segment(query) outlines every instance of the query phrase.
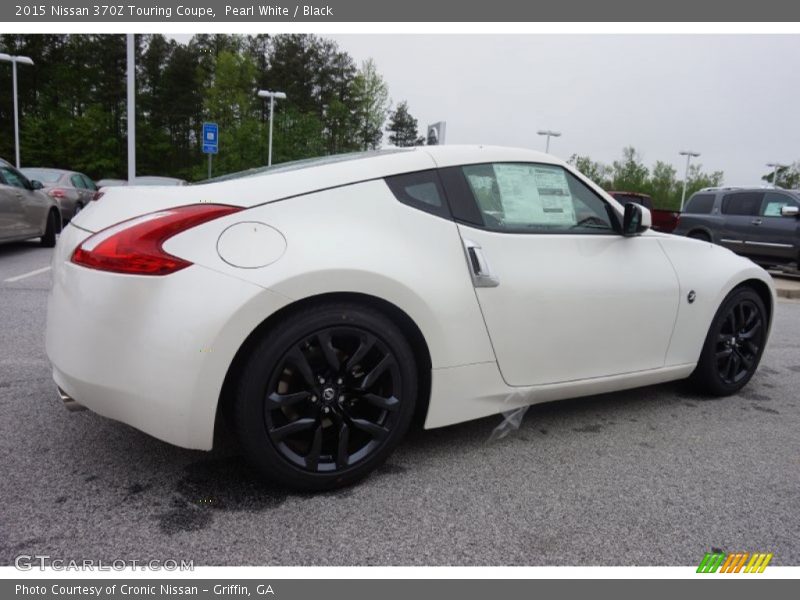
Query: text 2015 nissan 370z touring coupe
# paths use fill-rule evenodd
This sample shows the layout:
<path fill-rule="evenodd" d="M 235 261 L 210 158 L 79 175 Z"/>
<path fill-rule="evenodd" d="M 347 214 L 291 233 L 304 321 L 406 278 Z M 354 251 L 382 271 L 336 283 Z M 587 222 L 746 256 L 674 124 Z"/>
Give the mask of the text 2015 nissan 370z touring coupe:
<path fill-rule="evenodd" d="M 47 350 L 61 397 L 185 448 L 211 449 L 215 425 L 227 415 L 249 458 L 264 474 L 295 488 L 324 489 L 355 482 L 383 462 L 405 433 L 416 410 L 431 429 L 493 414 L 528 404 L 624 389 L 692 376 L 708 393 L 724 395 L 738 391 L 754 374 L 768 338 L 775 292 L 764 269 L 713 244 L 651 231 L 647 208 L 621 204 L 557 158 L 531 151 L 503 148 L 442 146 L 332 157 L 247 172 L 194 187 L 111 188 L 66 226 L 56 249 L 48 311 Z"/>

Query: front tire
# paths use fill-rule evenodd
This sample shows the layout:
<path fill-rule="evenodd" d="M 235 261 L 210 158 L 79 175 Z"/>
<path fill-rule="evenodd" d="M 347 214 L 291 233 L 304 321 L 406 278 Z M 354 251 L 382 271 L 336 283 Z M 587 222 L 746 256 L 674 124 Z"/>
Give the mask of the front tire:
<path fill-rule="evenodd" d="M 764 304 L 759 295 L 750 287 L 740 287 L 733 290 L 722 303 L 713 320 L 705 341 L 697 367 L 692 376 L 693 381 L 704 391 L 717 396 L 725 396 L 734 394 L 743 388 L 750 380 L 758 367 L 767 339 L 768 318 Z"/>
<path fill-rule="evenodd" d="M 311 307 L 290 316 L 271 329 L 256 346 L 242 372 L 234 403 L 234 427 L 248 458 L 265 476 L 294 489 L 317 491 L 345 486 L 358 481 L 384 462 L 406 433 L 413 415 L 417 392 L 417 372 L 412 350 L 399 328 L 383 314 L 371 308 L 351 303 L 333 303 Z"/>

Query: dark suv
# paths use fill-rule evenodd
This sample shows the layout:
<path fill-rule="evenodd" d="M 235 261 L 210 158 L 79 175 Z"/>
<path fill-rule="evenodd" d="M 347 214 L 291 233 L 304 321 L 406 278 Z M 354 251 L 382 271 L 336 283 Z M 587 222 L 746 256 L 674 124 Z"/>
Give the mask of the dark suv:
<path fill-rule="evenodd" d="M 708 188 L 695 193 L 686 204 L 674 233 L 719 244 L 764 266 L 777 266 L 800 261 L 800 192 L 778 189 L 728 188 Z"/>

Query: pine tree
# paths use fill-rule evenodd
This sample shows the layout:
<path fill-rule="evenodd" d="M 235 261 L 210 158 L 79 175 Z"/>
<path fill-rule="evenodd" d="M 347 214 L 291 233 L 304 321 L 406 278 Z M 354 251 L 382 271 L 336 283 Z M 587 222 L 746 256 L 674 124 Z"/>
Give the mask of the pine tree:
<path fill-rule="evenodd" d="M 390 134 L 388 139 L 391 144 L 400 147 L 406 147 L 424 144 L 424 139 L 418 134 L 418 121 L 409 113 L 408 104 L 405 100 L 398 104 L 396 109 L 390 116 L 390 120 L 387 130 Z"/>

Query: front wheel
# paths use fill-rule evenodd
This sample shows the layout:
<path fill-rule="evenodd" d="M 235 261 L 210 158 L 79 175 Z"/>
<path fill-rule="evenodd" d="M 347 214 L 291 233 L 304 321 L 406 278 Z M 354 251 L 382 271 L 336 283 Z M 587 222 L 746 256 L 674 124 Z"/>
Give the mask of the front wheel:
<path fill-rule="evenodd" d="M 373 309 L 349 303 L 337 303 L 309 308 L 284 319 L 258 343 L 243 370 L 235 399 L 234 426 L 248 457 L 264 475 L 292 488 L 312 491 L 330 489 L 351 484 L 367 475 L 384 461 L 406 433 L 413 414 L 417 391 L 417 377 L 413 352 L 399 328 L 383 314 Z"/>
<path fill-rule="evenodd" d="M 741 287 L 732 291 L 723 302 L 716 314 L 707 335 L 698 364 L 692 378 L 702 389 L 714 395 L 723 396 L 734 394 L 744 387 L 752 377 L 758 366 L 766 344 L 768 321 L 766 310 L 760 297 L 751 287 Z"/>

